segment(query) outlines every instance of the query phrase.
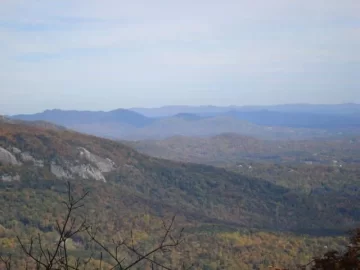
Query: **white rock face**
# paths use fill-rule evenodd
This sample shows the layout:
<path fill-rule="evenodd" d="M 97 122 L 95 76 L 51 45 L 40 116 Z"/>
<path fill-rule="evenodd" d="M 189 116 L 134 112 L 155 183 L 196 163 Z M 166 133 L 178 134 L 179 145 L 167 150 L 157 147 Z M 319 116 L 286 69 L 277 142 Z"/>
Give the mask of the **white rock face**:
<path fill-rule="evenodd" d="M 9 175 L 2 175 L 1 178 L 2 181 L 9 182 L 16 181 L 20 181 L 20 176 L 18 175 L 13 176 Z"/>
<path fill-rule="evenodd" d="M 35 160 L 34 165 L 38 167 L 44 167 L 44 161 L 42 160 Z"/>
<path fill-rule="evenodd" d="M 12 150 L 13 153 L 17 154 L 21 153 L 21 150 L 15 147 L 13 147 Z"/>
<path fill-rule="evenodd" d="M 70 169 L 72 173 L 77 175 L 82 178 L 87 179 L 91 178 L 92 179 L 96 179 L 94 180 L 106 182 L 106 180 L 104 176 L 100 170 L 91 166 L 90 164 L 86 164 L 85 166 L 84 164 L 82 165 L 74 166 L 70 168 Z"/>
<path fill-rule="evenodd" d="M 40 167 L 44 167 L 44 161 L 42 160 L 38 160 L 36 159 L 28 153 L 26 152 L 24 152 L 20 154 L 21 160 L 24 162 L 30 162 L 34 163 L 35 166 Z"/>
<path fill-rule="evenodd" d="M 0 148 L 0 162 L 7 165 L 21 165 L 21 163 L 17 161 L 16 157 L 11 153 L 7 150 L 1 147 Z"/>
<path fill-rule="evenodd" d="M 82 147 L 79 147 L 80 155 L 80 157 L 92 163 L 102 172 L 110 172 L 114 170 L 115 168 L 115 164 L 112 160 L 107 158 L 103 158 L 92 153 L 86 149 Z"/>
<path fill-rule="evenodd" d="M 78 147 L 80 157 L 81 158 L 74 163 L 64 160 L 62 166 L 51 161 L 50 168 L 51 173 L 58 178 L 65 179 L 73 179 L 77 177 L 85 179 L 94 179 L 98 181 L 106 182 L 106 177 L 102 174 L 115 170 L 116 166 L 114 162 L 110 159 L 101 157 L 92 153 L 83 147 Z M 8 165 L 21 165 L 22 163 L 16 159 L 16 155 L 24 163 L 31 163 L 37 167 L 44 167 L 44 161 L 36 159 L 28 152 L 23 152 L 19 149 L 15 147 L 11 148 L 12 153 L 5 149 L 0 147 L 0 163 Z M 20 180 L 20 175 L 12 176 L 8 175 L 0 176 L 0 180 L 5 181 L 11 181 Z"/>
<path fill-rule="evenodd" d="M 65 170 L 65 169 L 60 166 L 55 164 L 56 163 L 51 163 L 50 168 L 51 173 L 53 173 L 56 177 L 61 178 L 73 178 L 71 174 L 70 174 L 66 171 Z"/>
<path fill-rule="evenodd" d="M 22 161 L 27 162 L 35 162 L 35 160 L 29 153 L 25 152 L 24 152 L 20 154 L 21 158 Z"/>

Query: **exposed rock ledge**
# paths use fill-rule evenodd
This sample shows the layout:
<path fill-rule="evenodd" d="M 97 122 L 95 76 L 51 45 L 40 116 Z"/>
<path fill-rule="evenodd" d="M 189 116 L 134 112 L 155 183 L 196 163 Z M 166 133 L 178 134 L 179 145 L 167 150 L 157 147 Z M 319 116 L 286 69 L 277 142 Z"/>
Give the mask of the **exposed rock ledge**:
<path fill-rule="evenodd" d="M 50 165 L 50 169 L 51 173 L 55 175 L 58 178 L 62 178 L 69 179 L 73 178 L 71 174 L 68 172 L 62 167 L 52 162 Z"/>
<path fill-rule="evenodd" d="M 84 164 L 69 164 L 63 167 L 54 163 L 51 164 L 51 172 L 59 178 L 74 178 L 77 176 L 84 179 L 94 179 L 98 181 L 106 182 L 106 177 L 102 174 L 105 173 L 110 172 L 116 169 L 115 163 L 110 159 L 101 157 L 92 153 L 83 147 L 78 147 L 80 158 L 90 163 Z"/>
<path fill-rule="evenodd" d="M 68 168 L 64 168 L 54 163 L 52 163 L 50 167 L 51 171 L 56 177 L 64 179 L 72 179 L 76 177 L 74 176 L 77 176 L 84 179 L 94 179 L 98 181 L 101 181 L 106 182 L 106 179 L 100 170 L 91 166 L 90 164 L 86 164 L 71 166 L 66 167 Z"/>
<path fill-rule="evenodd" d="M 101 171 L 95 168 L 88 164 L 86 165 L 74 166 L 70 168 L 73 174 L 77 174 L 79 176 L 84 179 L 88 179 L 90 178 L 100 181 L 106 182 L 106 180 L 104 176 Z"/>
<path fill-rule="evenodd" d="M 18 161 L 14 155 L 7 150 L 1 147 L 0 148 L 0 163 L 7 165 L 21 165 L 21 162 Z"/>
<path fill-rule="evenodd" d="M 35 166 L 40 167 L 44 167 L 44 161 L 42 160 L 38 160 L 36 159 L 28 153 L 26 152 L 22 152 L 20 155 L 22 161 L 25 162 L 32 162 Z"/>
<path fill-rule="evenodd" d="M 1 180 L 5 182 L 20 181 L 20 176 L 18 175 L 13 176 L 9 175 L 2 175 L 1 178 Z"/>
<path fill-rule="evenodd" d="M 92 153 L 83 147 L 78 147 L 80 159 L 81 160 L 74 163 L 64 160 L 65 165 L 60 165 L 54 162 L 50 162 L 50 170 L 52 174 L 58 178 L 65 179 L 73 179 L 77 177 L 85 179 L 94 179 L 98 181 L 106 182 L 106 179 L 103 173 L 107 173 L 116 169 L 116 165 L 110 158 L 104 158 Z M 27 152 L 23 152 L 19 149 L 15 147 L 11 148 L 12 153 L 5 149 L 0 147 L 0 163 L 7 165 L 19 165 L 32 163 L 35 167 L 44 167 L 44 161 L 36 159 Z M 19 175 L 12 176 L 8 175 L 0 176 L 1 181 L 8 181 L 21 180 Z M 18 161 L 17 156 L 22 162 Z"/>
<path fill-rule="evenodd" d="M 86 149 L 82 147 L 77 148 L 80 152 L 80 157 L 83 158 L 89 162 L 94 164 L 101 172 L 110 172 L 114 170 L 115 168 L 115 163 L 111 160 L 108 158 L 103 158 L 92 153 Z"/>

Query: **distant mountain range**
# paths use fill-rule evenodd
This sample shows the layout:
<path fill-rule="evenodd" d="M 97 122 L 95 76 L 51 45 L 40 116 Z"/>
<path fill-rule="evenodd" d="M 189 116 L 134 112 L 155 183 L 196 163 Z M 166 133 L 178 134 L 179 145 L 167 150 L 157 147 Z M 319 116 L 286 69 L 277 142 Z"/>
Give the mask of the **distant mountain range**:
<path fill-rule="evenodd" d="M 245 120 L 255 124 L 269 126 L 278 126 L 298 128 L 308 128 L 327 129 L 331 130 L 338 129 L 343 129 L 360 128 L 360 113 L 341 114 L 312 112 L 288 112 L 264 110 L 258 111 L 238 111 L 234 110 L 225 114 L 236 118 Z"/>
<path fill-rule="evenodd" d="M 202 115 L 212 115 L 224 113 L 231 111 L 251 112 L 256 111 L 270 111 L 294 113 L 303 113 L 326 114 L 347 114 L 360 113 L 360 104 L 347 103 L 345 104 L 320 104 L 316 105 L 312 104 L 287 104 L 279 105 L 257 106 L 185 106 L 166 106 L 155 108 L 131 108 L 130 110 L 134 111 L 149 117 L 167 117 L 175 115 L 181 113 L 186 113 Z"/>
<path fill-rule="evenodd" d="M 108 112 L 100 111 L 87 111 L 65 110 L 53 109 L 55 110 L 47 110 L 43 112 L 34 114 L 25 114 L 13 116 L 12 118 L 24 120 L 29 121 L 41 120 L 56 123 L 60 125 L 67 126 L 82 124 L 107 123 L 115 123 L 128 124 L 132 126 L 138 127 L 142 127 L 151 123 L 155 120 L 135 112 L 128 110 L 124 109 L 120 109 L 114 110 Z"/>
<path fill-rule="evenodd" d="M 192 107 L 184 106 L 164 107 L 156 109 L 135 109 L 131 110 L 119 109 L 107 112 L 99 111 L 81 111 L 47 110 L 41 113 L 26 115 L 15 115 L 10 118 L 31 121 L 46 121 L 85 133 L 111 138 L 131 140 L 154 139 L 160 139 L 178 135 L 202 137 L 212 136 L 229 132 L 258 137 L 264 139 L 297 139 L 334 136 L 342 133 L 357 134 L 360 130 L 360 105 L 354 104 L 341 104 L 339 105 L 279 105 L 275 106 L 221 107 L 210 106 Z"/>

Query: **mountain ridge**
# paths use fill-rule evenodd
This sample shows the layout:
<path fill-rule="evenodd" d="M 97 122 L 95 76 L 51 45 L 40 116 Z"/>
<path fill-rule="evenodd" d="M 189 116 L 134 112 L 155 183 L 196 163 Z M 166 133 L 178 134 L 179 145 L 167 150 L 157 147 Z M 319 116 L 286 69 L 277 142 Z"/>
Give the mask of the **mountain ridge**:
<path fill-rule="evenodd" d="M 130 124 L 136 127 L 141 127 L 152 122 L 153 120 L 140 114 L 129 110 L 123 109 L 117 109 L 105 112 L 106 111 L 90 111 L 68 110 L 52 109 L 54 110 L 46 110 L 40 113 L 25 115 L 15 115 L 11 117 L 15 119 L 25 120 L 29 121 L 30 120 L 42 120 L 55 123 L 66 126 L 70 124 L 85 124 L 101 122 L 102 123 L 123 123 Z"/>
<path fill-rule="evenodd" d="M 85 133 L 100 136 L 116 139 L 128 139 L 132 140 L 145 139 L 164 138 L 178 135 L 204 137 L 211 136 L 227 132 L 233 132 L 245 135 L 256 136 L 260 138 L 275 139 L 299 139 L 304 138 L 337 136 L 338 132 L 351 133 L 356 133 L 358 125 L 357 118 L 346 121 L 340 117 L 336 122 L 342 125 L 331 124 L 332 119 L 329 120 L 327 125 L 320 125 L 318 120 L 309 120 L 315 117 L 302 114 L 296 118 L 290 113 L 284 115 L 284 113 L 250 112 L 246 113 L 234 111 L 213 115 L 204 116 L 191 113 L 179 113 L 170 117 L 151 118 L 132 111 L 121 109 L 105 112 L 48 110 L 42 113 L 31 115 L 18 115 L 12 116 L 12 119 L 46 121 Z M 355 130 L 346 128 L 356 121 Z M 302 120 L 302 125 L 298 123 L 298 119 Z M 306 123 L 313 121 L 311 125 Z"/>
<path fill-rule="evenodd" d="M 152 117 L 158 117 L 171 116 L 180 113 L 210 114 L 219 113 L 224 113 L 232 110 L 243 111 L 254 111 L 265 110 L 283 112 L 306 112 L 331 114 L 334 113 L 338 114 L 359 113 L 360 111 L 360 104 L 354 103 L 328 104 L 317 104 L 300 103 L 296 104 L 289 104 L 267 105 L 247 105 L 239 106 L 235 105 L 225 106 L 203 105 L 197 106 L 181 105 L 167 106 L 148 108 L 131 108 L 129 109 L 140 113 L 147 116 Z"/>

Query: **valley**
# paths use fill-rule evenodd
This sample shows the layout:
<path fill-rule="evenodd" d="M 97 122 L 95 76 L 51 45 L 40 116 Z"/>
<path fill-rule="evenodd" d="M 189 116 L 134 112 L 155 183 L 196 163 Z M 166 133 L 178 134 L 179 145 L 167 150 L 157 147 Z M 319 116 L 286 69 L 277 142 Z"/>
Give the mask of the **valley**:
<path fill-rule="evenodd" d="M 360 52 L 360 1 L 243 1 L 226 0 L 222 1 L 150 1 L 146 0 L 124 1 L 79 0 L 75 1 L 17 1 L 3 0 L 0 7 L 0 270 L 360 270 Z"/>
<path fill-rule="evenodd" d="M 358 135 L 352 136 L 344 136 L 336 138 L 328 138 L 308 140 L 263 140 L 234 133 L 224 133 L 216 136 L 204 138 L 199 138 L 183 136 L 175 136 L 162 140 L 122 141 L 144 153 L 155 156 L 175 160 L 216 165 L 223 164 L 235 164 L 239 161 L 253 161 L 290 164 L 314 164 L 333 165 L 340 166 L 344 164 L 356 164 L 360 163 L 360 138 Z"/>
<path fill-rule="evenodd" d="M 64 198 L 65 182 L 70 181 L 77 193 L 85 189 L 91 192 L 82 215 L 86 215 L 89 222 L 97 224 L 103 233 L 101 237 L 102 241 L 111 243 L 111 236 L 118 233 L 127 234 L 134 229 L 148 236 L 137 239 L 145 246 L 151 244 L 153 237 L 160 236 L 156 228 L 162 220 L 176 216 L 177 226 L 184 228 L 186 241 L 177 252 L 164 257 L 166 263 L 176 268 L 182 258 L 196 263 L 195 269 L 217 269 L 222 266 L 228 269 L 266 269 L 270 266 L 294 267 L 296 263 L 305 264 L 315 254 L 322 254 L 325 246 L 341 249 L 345 242 L 345 233 L 360 223 L 359 192 L 359 137 L 346 135 L 337 138 L 297 140 L 266 140 L 233 133 L 202 137 L 175 136 L 163 140 L 117 141 L 82 134 L 60 126 L 38 120 L 32 122 L 3 117 L 0 124 L 0 178 L 1 202 L 0 253 L 14 252 L 18 266 L 24 262 L 19 253 L 19 246 L 15 236 L 25 237 L 30 234 L 41 233 L 47 243 L 56 236 L 53 224 L 61 215 L 61 202 Z M 71 253 L 82 252 L 84 259 L 90 251 L 85 245 L 79 244 L 86 241 L 86 235 L 75 240 Z"/>

